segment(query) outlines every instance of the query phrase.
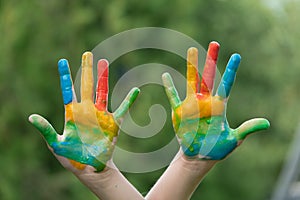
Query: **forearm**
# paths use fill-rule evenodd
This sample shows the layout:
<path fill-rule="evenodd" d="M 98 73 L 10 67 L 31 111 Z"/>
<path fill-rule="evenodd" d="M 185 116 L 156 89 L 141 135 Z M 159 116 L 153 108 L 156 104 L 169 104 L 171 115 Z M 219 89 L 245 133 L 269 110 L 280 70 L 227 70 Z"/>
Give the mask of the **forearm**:
<path fill-rule="evenodd" d="M 84 170 L 79 173 L 75 173 L 75 174 L 83 184 L 87 186 L 99 199 L 104 200 L 114 200 L 118 199 L 119 200 L 128 199 L 137 200 L 144 199 L 142 195 L 132 186 L 116 167 L 115 167 L 113 163 L 109 165 L 111 166 L 105 168 L 104 171 L 97 173 L 90 169 Z"/>
<path fill-rule="evenodd" d="M 210 169 L 215 165 L 216 161 L 209 161 L 189 160 L 185 157 L 183 155 L 182 151 L 180 150 L 171 163 L 168 168 L 147 195 L 146 198 L 148 200 L 155 200 L 164 199 L 181 200 L 190 199 L 193 193 L 198 186 L 201 181 Z"/>

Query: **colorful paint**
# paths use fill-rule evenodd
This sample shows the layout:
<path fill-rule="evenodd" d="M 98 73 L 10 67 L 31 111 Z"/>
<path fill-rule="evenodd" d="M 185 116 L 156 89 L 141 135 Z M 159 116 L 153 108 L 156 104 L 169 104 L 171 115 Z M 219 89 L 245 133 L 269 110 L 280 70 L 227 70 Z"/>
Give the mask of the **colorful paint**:
<path fill-rule="evenodd" d="M 95 167 L 96 171 L 101 171 L 105 168 L 107 161 L 111 159 L 119 129 L 118 124 L 136 98 L 139 92 L 139 88 L 133 88 L 119 107 L 114 113 L 109 113 L 107 110 L 108 86 L 108 61 L 104 59 L 98 61 L 98 78 L 96 90 L 96 95 L 95 104 L 93 98 L 94 94 L 93 75 L 93 56 L 91 52 L 85 52 L 82 57 L 81 93 L 81 102 L 77 102 L 68 62 L 66 59 L 61 59 L 58 63 L 58 69 L 60 76 L 61 87 L 65 109 L 65 127 L 62 135 L 58 135 L 53 127 L 43 118 L 37 115 L 32 115 L 30 118 L 31 123 L 42 133 L 50 147 L 52 148 L 55 154 L 69 158 L 74 167 L 82 170 L 86 164 Z"/>
<path fill-rule="evenodd" d="M 185 100 L 181 102 L 171 77 L 168 73 L 163 74 L 163 80 L 166 92 L 170 102 L 172 110 L 172 116 L 173 126 L 182 149 L 186 156 L 202 159 L 216 160 L 220 160 L 224 158 L 238 146 L 243 139 L 249 134 L 260 130 L 267 129 L 270 125 L 268 120 L 261 118 L 253 119 L 246 122 L 236 129 L 231 129 L 228 124 L 226 117 L 226 107 L 229 95 L 235 79 L 237 70 L 239 66 L 241 58 L 239 54 L 233 54 L 230 58 L 215 95 L 213 93 L 215 74 L 219 48 L 218 42 L 211 42 L 209 46 L 201 82 L 198 73 L 198 50 L 195 48 L 190 48 L 187 53 L 187 92 Z"/>

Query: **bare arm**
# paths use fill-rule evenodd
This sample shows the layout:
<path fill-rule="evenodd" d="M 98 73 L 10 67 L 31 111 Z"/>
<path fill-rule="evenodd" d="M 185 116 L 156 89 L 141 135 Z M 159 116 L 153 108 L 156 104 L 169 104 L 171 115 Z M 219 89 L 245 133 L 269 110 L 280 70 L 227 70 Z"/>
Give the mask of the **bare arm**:
<path fill-rule="evenodd" d="M 82 183 L 88 187 L 99 199 L 106 200 L 129 200 L 127 199 L 136 200 L 141 200 L 145 198 L 137 191 L 135 187 L 133 187 L 116 167 L 113 163 L 108 163 L 110 167 L 106 167 L 103 171 L 99 173 L 95 173 L 93 168 L 86 168 L 85 170 L 76 172 L 74 173 Z"/>
<path fill-rule="evenodd" d="M 147 195 L 146 198 L 148 200 L 158 200 L 162 199 L 183 200 L 190 199 L 193 193 L 196 189 L 205 176 L 209 171 L 215 165 L 217 161 L 208 161 L 188 159 L 186 156 L 184 156 L 182 151 L 180 150 L 167 169 Z"/>

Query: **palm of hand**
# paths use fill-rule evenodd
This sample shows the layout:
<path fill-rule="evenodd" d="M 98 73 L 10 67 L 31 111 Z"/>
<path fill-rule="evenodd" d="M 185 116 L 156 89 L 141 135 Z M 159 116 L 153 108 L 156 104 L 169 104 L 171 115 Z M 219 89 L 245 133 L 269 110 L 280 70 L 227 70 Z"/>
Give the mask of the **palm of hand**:
<path fill-rule="evenodd" d="M 205 159 L 219 160 L 223 158 L 233 150 L 237 145 L 237 139 L 234 135 L 234 131 L 229 126 L 226 118 L 223 113 L 227 104 L 221 99 L 219 97 L 203 96 L 199 98 L 196 96 L 192 98 L 185 99 L 180 106 L 173 111 L 172 120 L 173 120 L 174 128 L 184 153 L 188 156 L 198 156 Z"/>
<path fill-rule="evenodd" d="M 218 43 L 212 42 L 209 47 L 199 92 L 198 91 L 199 80 L 197 68 L 198 60 L 198 56 L 197 49 L 193 48 L 189 49 L 187 61 L 188 62 L 187 79 L 187 95 L 185 100 L 181 102 L 169 74 L 164 74 L 163 79 L 166 91 L 170 101 L 172 109 L 172 119 L 174 129 L 184 154 L 189 157 L 213 160 L 219 160 L 224 158 L 237 147 L 248 134 L 258 130 L 269 128 L 269 122 L 264 119 L 254 119 L 246 122 L 236 130 L 230 128 L 226 118 L 226 106 L 229 94 L 235 78 L 236 71 L 240 62 L 240 55 L 234 54 L 230 59 L 217 91 L 216 95 L 212 95 L 216 64 L 219 47 Z"/>
<path fill-rule="evenodd" d="M 66 122 L 65 128 L 62 137 L 56 141 L 50 142 L 48 140 L 49 146 L 53 148 L 54 153 L 76 161 L 81 163 L 86 164 L 97 167 L 97 169 L 104 167 L 104 164 L 111 158 L 115 143 L 114 138 L 115 140 L 119 129 L 113 118 L 112 114 L 107 112 L 102 111 L 98 111 L 95 107 L 93 103 L 88 101 L 89 102 L 74 103 L 71 105 L 73 108 L 73 112 L 72 119 Z"/>
<path fill-rule="evenodd" d="M 92 166 L 98 171 L 102 171 L 106 165 L 107 161 L 111 159 L 119 129 L 117 122 L 121 122 L 123 116 L 129 108 L 137 96 L 140 91 L 136 88 L 132 89 L 118 109 L 113 113 L 107 112 L 108 80 L 108 63 L 105 59 L 98 62 L 98 78 L 96 98 L 95 103 L 93 101 L 93 79 L 92 66 L 93 60 L 91 52 L 83 53 L 82 62 L 81 93 L 81 102 L 77 103 L 69 68 L 67 61 L 63 59 L 59 61 L 59 68 L 63 98 L 65 106 L 65 127 L 62 135 L 58 135 L 52 126 L 43 118 L 37 115 L 30 116 L 30 120 L 33 125 L 38 128 L 45 138 L 48 144 L 55 154 L 70 159 L 73 166 L 79 169 L 83 169 L 86 164 Z"/>

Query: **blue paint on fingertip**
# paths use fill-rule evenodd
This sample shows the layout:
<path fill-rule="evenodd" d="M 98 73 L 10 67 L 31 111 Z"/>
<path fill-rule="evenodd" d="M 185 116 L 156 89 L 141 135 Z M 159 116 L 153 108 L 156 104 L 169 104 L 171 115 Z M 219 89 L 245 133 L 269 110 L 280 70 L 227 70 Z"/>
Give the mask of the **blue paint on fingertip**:
<path fill-rule="evenodd" d="M 238 54 L 236 53 L 231 56 L 224 73 L 222 81 L 224 85 L 225 85 L 229 86 L 225 88 L 231 89 L 232 84 L 233 85 L 235 78 L 237 69 L 238 69 L 241 60 L 241 56 Z M 226 93 L 228 92 L 226 89 Z"/>
<path fill-rule="evenodd" d="M 63 100 L 65 105 L 71 103 L 73 98 L 72 84 L 72 80 L 68 63 L 69 62 L 65 59 L 60 59 L 58 63 L 58 70 L 60 75 L 61 91 L 62 89 Z"/>
<path fill-rule="evenodd" d="M 229 95 L 233 84 L 235 80 L 237 70 L 239 66 L 241 60 L 241 56 L 238 54 L 236 53 L 232 55 L 229 60 L 226 68 L 220 83 L 218 90 L 218 95 L 224 98 L 227 98 Z"/>
<path fill-rule="evenodd" d="M 60 59 L 58 62 L 58 67 L 59 73 L 61 76 L 66 74 L 70 74 L 69 65 L 67 60 L 65 59 Z"/>
<path fill-rule="evenodd" d="M 241 56 L 238 54 L 237 53 L 233 54 L 230 58 L 229 63 L 228 61 L 228 65 L 226 69 L 228 69 L 236 71 L 238 68 L 241 60 Z"/>

